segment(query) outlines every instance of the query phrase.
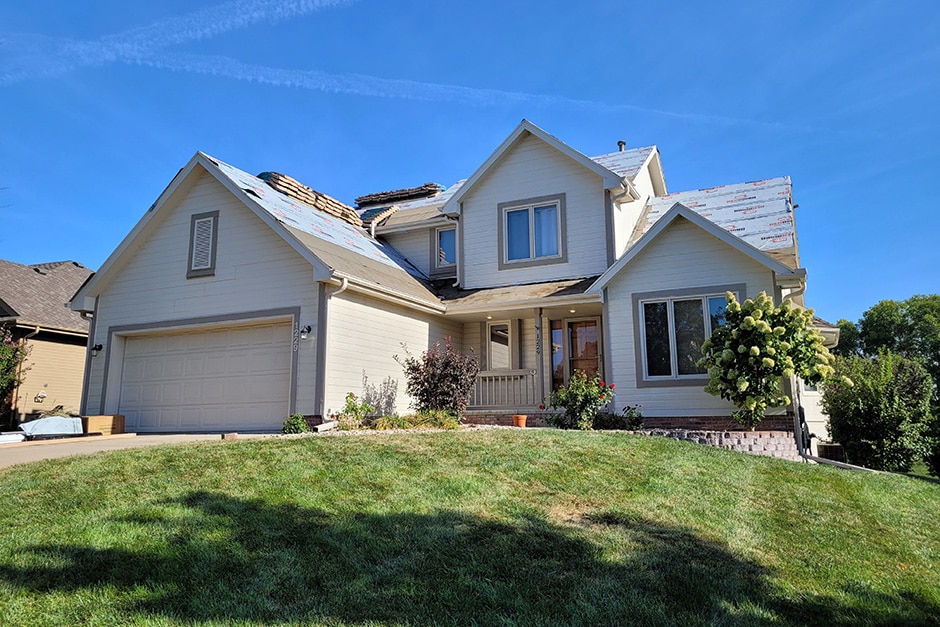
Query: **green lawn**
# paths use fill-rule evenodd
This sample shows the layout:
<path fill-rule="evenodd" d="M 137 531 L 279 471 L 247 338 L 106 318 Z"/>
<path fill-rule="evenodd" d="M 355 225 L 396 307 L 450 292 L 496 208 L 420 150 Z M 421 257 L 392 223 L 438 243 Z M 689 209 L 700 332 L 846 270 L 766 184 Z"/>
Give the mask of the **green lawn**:
<path fill-rule="evenodd" d="M 742 455 L 681 442 L 615 433 L 582 433 L 541 430 L 469 430 L 456 432 L 241 441 L 143 449 L 13 467 L 0 473 L 0 624 L 248 624 L 295 623 L 337 625 L 528 624 L 732 624 L 907 625 L 940 624 L 940 483 L 910 477 L 853 472 Z"/>

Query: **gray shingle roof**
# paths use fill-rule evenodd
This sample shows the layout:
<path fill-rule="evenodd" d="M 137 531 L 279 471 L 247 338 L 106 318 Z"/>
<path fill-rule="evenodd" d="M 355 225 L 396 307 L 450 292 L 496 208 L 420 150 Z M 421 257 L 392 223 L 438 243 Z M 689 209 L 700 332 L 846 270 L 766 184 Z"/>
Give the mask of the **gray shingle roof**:
<path fill-rule="evenodd" d="M 69 309 L 66 304 L 93 272 L 76 262 L 66 261 L 29 265 L 23 265 L 8 261 L 0 260 L 0 321 L 14 319 L 21 324 L 34 324 L 52 328 L 87 333 L 89 324 L 80 314 Z"/>

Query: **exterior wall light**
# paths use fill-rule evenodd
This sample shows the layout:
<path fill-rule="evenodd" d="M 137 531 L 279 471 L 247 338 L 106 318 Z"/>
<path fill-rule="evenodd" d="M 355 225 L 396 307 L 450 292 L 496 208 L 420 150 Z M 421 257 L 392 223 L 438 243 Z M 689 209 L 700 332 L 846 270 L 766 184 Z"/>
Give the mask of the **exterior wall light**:
<path fill-rule="evenodd" d="M 100 352 L 101 352 L 103 348 L 102 344 L 99 343 L 92 346 L 90 351 L 91 357 L 97 357 Z"/>
<path fill-rule="evenodd" d="M 300 339 L 305 340 L 309 339 L 312 329 L 311 325 L 307 325 L 300 329 Z"/>

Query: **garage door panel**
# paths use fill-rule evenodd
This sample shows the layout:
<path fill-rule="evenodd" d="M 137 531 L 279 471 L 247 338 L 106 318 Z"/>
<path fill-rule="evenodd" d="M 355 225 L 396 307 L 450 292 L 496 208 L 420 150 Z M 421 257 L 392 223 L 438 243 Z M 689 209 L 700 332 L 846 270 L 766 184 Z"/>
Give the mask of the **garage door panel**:
<path fill-rule="evenodd" d="M 141 431 L 234 429 L 278 429 L 288 412 L 291 374 L 291 325 L 281 323 L 159 336 L 139 336 L 126 338 L 120 410 L 126 416 L 128 427 Z"/>

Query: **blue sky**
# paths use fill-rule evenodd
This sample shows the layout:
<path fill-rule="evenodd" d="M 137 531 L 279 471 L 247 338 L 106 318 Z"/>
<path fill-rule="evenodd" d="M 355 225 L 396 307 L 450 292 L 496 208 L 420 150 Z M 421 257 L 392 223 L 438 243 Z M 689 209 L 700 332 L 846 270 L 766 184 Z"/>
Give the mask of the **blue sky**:
<path fill-rule="evenodd" d="M 524 117 L 589 156 L 614 151 L 620 138 L 632 146 L 658 145 L 671 192 L 787 175 L 792 176 L 802 264 L 809 270 L 808 302 L 823 319 L 856 319 L 877 300 L 940 292 L 940 122 L 940 3 L 839 1 L 644 2 L 366 1 L 191 1 L 131 2 L 34 0 L 0 7 L 0 257 L 25 264 L 72 258 L 93 269 L 99 266 L 197 149 L 251 172 L 277 170 L 350 204 L 358 195 L 433 181 L 448 185 L 471 174 Z"/>

